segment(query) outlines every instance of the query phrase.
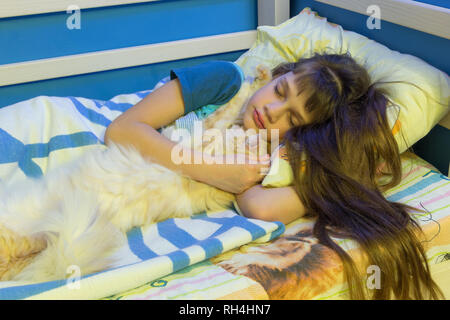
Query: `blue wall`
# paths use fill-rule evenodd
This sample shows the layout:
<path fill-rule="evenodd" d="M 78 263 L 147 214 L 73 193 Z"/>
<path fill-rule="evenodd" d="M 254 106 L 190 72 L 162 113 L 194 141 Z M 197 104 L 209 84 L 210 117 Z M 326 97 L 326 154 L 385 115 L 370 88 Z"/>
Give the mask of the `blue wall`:
<path fill-rule="evenodd" d="M 64 12 L 42 14 L 0 19 L 0 64 L 4 64 L 90 52 L 163 42 L 205 36 L 256 29 L 257 23 L 257 0 L 177 0 L 161 1 L 81 10 L 81 29 L 69 30 L 66 26 L 66 20 L 71 15 Z M 243 52 L 235 52 L 224 54 L 115 70 L 9 86 L 0 87 L 0 107 L 40 95 L 52 95 L 59 96 L 70 95 L 101 99 L 108 99 L 117 94 L 133 92 L 152 88 L 158 80 L 166 76 L 170 68 L 186 65 L 212 59 L 236 60 Z"/>
<path fill-rule="evenodd" d="M 446 8 L 450 9 L 450 1 L 448 0 L 416 0 L 414 1 L 419 2 L 429 4 Z"/>

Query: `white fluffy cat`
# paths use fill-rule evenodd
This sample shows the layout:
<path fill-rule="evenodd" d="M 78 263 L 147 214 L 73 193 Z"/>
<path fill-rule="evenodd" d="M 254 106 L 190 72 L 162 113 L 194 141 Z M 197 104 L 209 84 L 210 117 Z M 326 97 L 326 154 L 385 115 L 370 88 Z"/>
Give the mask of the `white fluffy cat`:
<path fill-rule="evenodd" d="M 63 279 L 67 276 L 67 267 L 73 265 L 79 266 L 83 275 L 106 269 L 113 264 L 114 251 L 126 241 L 126 232 L 134 227 L 139 227 L 170 218 L 185 217 L 208 210 L 218 210 L 228 207 L 234 199 L 234 195 L 190 179 L 159 165 L 144 159 L 136 149 L 112 144 L 108 148 L 97 146 L 66 166 L 50 171 L 41 179 L 29 179 L 9 187 L 0 193 L 0 280 L 31 281 L 35 282 Z M 245 81 L 234 98 L 203 121 L 204 129 L 215 127 L 222 131 L 241 121 L 242 112 L 248 100 L 257 89 L 270 79 L 270 73 L 262 66 L 258 71 L 258 81 Z M 170 138 L 172 128 L 168 128 L 162 133 Z M 234 151 L 226 149 L 226 154 Z"/>

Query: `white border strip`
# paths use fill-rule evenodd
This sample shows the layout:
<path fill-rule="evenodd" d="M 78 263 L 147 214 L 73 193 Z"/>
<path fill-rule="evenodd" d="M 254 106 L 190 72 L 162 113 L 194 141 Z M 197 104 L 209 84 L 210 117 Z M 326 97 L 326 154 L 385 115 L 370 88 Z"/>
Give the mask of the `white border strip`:
<path fill-rule="evenodd" d="M 44 59 L 0 65 L 0 86 L 29 82 L 109 70 L 188 58 L 249 49 L 256 40 L 256 30 L 231 33 L 167 42 L 109 50 Z"/>
<path fill-rule="evenodd" d="M 68 7 L 72 5 L 75 5 L 82 9 L 113 6 L 129 4 L 149 2 L 160 1 L 158 0 L 98 0 L 94 1 L 90 0 L 0 0 L 0 18 L 20 16 L 36 14 L 40 14 L 54 12 L 67 11 Z"/>
<path fill-rule="evenodd" d="M 448 39 L 450 39 L 450 9 L 419 2 L 408 0 L 315 0 L 318 2 L 334 6 L 366 15 L 371 15 L 367 11 L 368 7 L 372 5 L 380 6 L 381 19 L 413 29 L 421 31 Z"/>

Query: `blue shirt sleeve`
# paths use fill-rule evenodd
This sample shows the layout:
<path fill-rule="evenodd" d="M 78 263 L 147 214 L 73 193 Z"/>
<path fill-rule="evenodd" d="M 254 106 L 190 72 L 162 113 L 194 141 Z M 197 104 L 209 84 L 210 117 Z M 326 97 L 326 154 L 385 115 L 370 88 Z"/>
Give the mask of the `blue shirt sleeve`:
<path fill-rule="evenodd" d="M 185 114 L 207 105 L 221 105 L 229 101 L 239 90 L 243 81 L 243 73 L 239 66 L 232 62 L 224 61 L 209 61 L 198 65 L 190 67 L 174 69 L 170 71 L 170 76 L 171 80 L 178 78 L 181 85 L 183 99 L 185 106 Z"/>

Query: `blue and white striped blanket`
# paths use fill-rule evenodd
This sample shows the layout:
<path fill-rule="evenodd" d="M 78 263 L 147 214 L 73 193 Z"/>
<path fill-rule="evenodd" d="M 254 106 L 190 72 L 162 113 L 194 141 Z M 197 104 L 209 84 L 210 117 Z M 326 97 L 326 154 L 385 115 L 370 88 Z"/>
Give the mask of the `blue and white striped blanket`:
<path fill-rule="evenodd" d="M 120 264 L 109 270 L 90 275 L 78 275 L 76 269 L 68 271 L 68 279 L 64 280 L 33 284 L 13 282 L 0 282 L 0 299 L 93 299 L 100 298 L 133 288 L 247 243 L 255 241 L 260 242 L 270 241 L 284 232 L 284 225 L 278 222 L 272 223 L 240 217 L 233 209 L 220 212 L 209 212 L 185 219 L 170 219 L 145 228 L 135 228 L 127 233 L 128 244 L 119 250 L 121 257 Z M 43 176 L 49 170 L 60 166 L 79 157 L 91 148 L 105 148 L 103 138 L 107 126 L 119 115 L 142 99 L 150 90 L 135 93 L 119 95 L 108 101 L 103 101 L 78 97 L 57 97 L 41 96 L 14 104 L 0 109 L 0 184 L 5 187 L 14 182 L 28 177 L 37 178 Z"/>

